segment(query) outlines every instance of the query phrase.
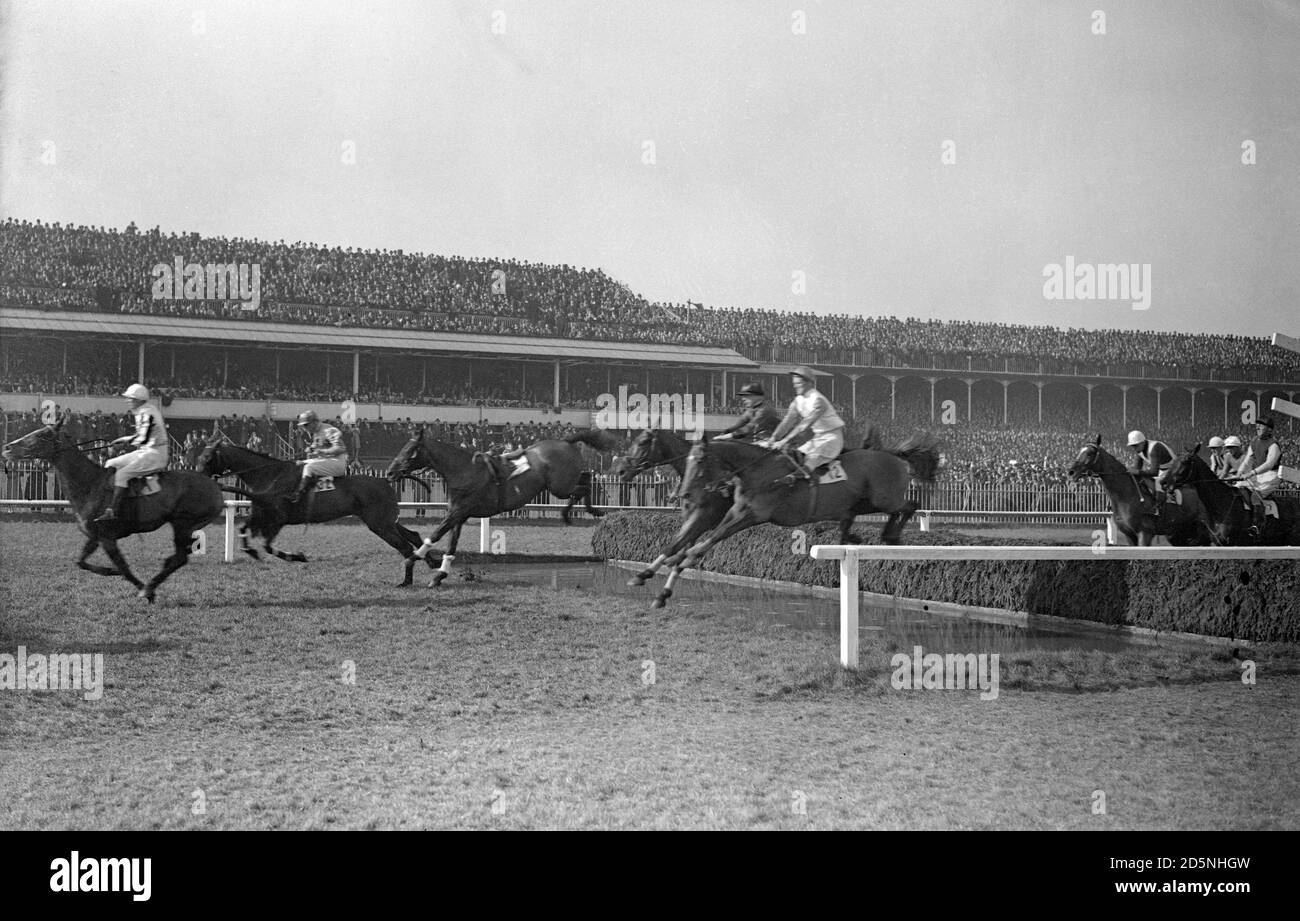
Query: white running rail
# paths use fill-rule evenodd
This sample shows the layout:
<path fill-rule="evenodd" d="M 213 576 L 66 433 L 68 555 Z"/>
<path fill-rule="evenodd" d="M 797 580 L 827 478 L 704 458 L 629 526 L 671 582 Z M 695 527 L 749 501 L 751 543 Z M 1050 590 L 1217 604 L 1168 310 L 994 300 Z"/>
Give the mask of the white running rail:
<path fill-rule="evenodd" d="M 937 560 L 960 561 L 1001 560 L 1085 560 L 1102 561 L 1125 560 L 1300 560 L 1300 547 L 1121 547 L 1092 545 L 1072 546 L 947 546 L 904 545 L 814 545 L 809 552 L 815 560 L 840 560 L 840 659 L 842 667 L 857 668 L 859 661 L 859 560 Z"/>

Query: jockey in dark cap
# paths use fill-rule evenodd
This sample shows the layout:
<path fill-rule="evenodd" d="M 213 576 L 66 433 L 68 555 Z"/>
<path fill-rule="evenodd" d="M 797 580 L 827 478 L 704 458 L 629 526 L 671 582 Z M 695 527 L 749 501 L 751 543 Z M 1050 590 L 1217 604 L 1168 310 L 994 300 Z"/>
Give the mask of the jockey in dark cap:
<path fill-rule="evenodd" d="M 770 437 L 782 420 L 782 416 L 767 400 L 763 389 L 759 383 L 748 383 L 738 391 L 745 409 L 736 423 L 717 436 L 718 439 L 754 440 Z"/>

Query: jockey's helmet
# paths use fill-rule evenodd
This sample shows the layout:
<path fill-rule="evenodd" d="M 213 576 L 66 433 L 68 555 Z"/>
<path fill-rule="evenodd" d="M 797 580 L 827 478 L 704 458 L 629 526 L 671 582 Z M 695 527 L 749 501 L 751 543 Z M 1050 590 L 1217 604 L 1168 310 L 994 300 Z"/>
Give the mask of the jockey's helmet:
<path fill-rule="evenodd" d="M 744 385 L 739 391 L 739 396 L 765 397 L 765 392 L 761 385 L 755 381 Z"/>
<path fill-rule="evenodd" d="M 1144 433 L 1139 430 L 1133 430 L 1128 435 L 1127 446 L 1132 447 L 1139 446 L 1146 442 L 1147 438 Z"/>
<path fill-rule="evenodd" d="M 319 421 L 316 413 L 312 410 L 307 410 L 298 415 L 296 425 L 302 427 L 316 423 Z"/>
<path fill-rule="evenodd" d="M 814 371 L 808 366 L 798 366 L 790 371 L 790 375 L 802 378 L 814 385 L 816 384 L 816 376 Z"/>
<path fill-rule="evenodd" d="M 150 398 L 149 390 L 143 385 L 139 383 L 133 383 L 123 391 L 122 396 L 128 399 L 146 401 Z"/>
<path fill-rule="evenodd" d="M 1242 447 L 1242 442 L 1239 436 L 1231 435 L 1226 438 L 1224 442 L 1224 447 Z"/>
<path fill-rule="evenodd" d="M 1208 447 L 1212 449 L 1224 447 L 1225 443 L 1223 438 L 1219 436 L 1212 436 L 1208 442 Z"/>

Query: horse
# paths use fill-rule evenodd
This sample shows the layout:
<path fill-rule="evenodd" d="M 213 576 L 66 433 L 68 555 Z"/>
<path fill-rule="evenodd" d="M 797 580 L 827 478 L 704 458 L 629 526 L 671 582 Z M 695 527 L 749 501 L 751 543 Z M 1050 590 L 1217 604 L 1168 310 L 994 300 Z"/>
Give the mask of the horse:
<path fill-rule="evenodd" d="M 189 471 L 165 471 L 158 473 L 158 492 L 127 499 L 122 517 L 102 522 L 93 519 L 111 500 L 114 471 L 103 468 L 86 457 L 70 432 L 64 431 L 65 416 L 54 422 L 6 444 L 0 454 L 3 459 L 38 459 L 50 463 L 69 498 L 80 529 L 87 538 L 76 564 L 80 569 L 106 576 L 121 576 L 138 590 L 138 596 L 153 604 L 158 587 L 173 573 L 188 563 L 194 533 L 222 516 L 224 504 L 220 488 L 211 479 Z M 174 553 L 166 558 L 162 570 L 145 584 L 131 572 L 116 542 L 126 535 L 156 531 L 165 524 L 172 525 Z M 115 566 L 107 567 L 86 562 L 97 547 L 102 549 Z"/>
<path fill-rule="evenodd" d="M 398 523 L 399 511 L 396 495 L 386 480 L 380 477 L 357 475 L 333 477 L 333 489 L 320 492 L 314 490 L 297 503 L 288 501 L 300 483 L 301 471 L 295 463 L 241 447 L 219 436 L 191 448 L 186 458 L 201 474 L 211 477 L 235 474 L 247 488 L 235 491 L 247 496 L 253 503 L 252 515 L 240 531 L 241 549 L 255 560 L 260 558 L 258 551 L 250 545 L 249 537 L 263 536 L 266 552 L 286 561 L 307 562 L 303 553 L 286 553 L 273 547 L 273 541 L 285 525 L 328 521 L 350 515 L 358 516 L 371 532 L 402 554 L 405 561 L 403 581 L 397 587 L 410 587 L 413 583 L 413 568 L 416 561 L 415 550 L 421 543 L 420 535 Z"/>
<path fill-rule="evenodd" d="M 702 440 L 691 450 L 678 496 L 700 503 L 706 493 L 731 480 L 735 496 L 722 521 L 698 542 L 668 560 L 673 569 L 652 606 L 662 609 L 682 571 L 695 565 L 711 547 L 738 532 L 766 522 L 789 526 L 827 520 L 840 521 L 840 543 L 847 543 L 856 516 L 884 511 L 889 515 L 880 535 L 885 544 L 899 544 L 903 529 L 919 506 L 906 495 L 913 478 L 929 483 L 936 477 L 941 460 L 939 439 L 927 434 L 909 438 L 891 449 L 856 449 L 841 453 L 826 475 L 836 479 L 825 483 L 800 482 L 791 486 L 779 481 L 798 463 L 781 451 L 743 442 Z"/>
<path fill-rule="evenodd" d="M 577 445 L 583 443 L 600 450 L 612 450 L 616 445 L 614 439 L 603 430 L 594 429 L 577 432 L 561 440 L 547 439 L 536 442 L 523 450 L 521 467 L 502 481 L 493 467 L 493 459 L 487 455 L 427 437 L 421 426 L 394 458 L 388 469 L 388 479 L 393 483 L 426 469 L 432 469 L 445 479 L 449 502 L 447 517 L 432 537 L 425 540 L 416 553 L 423 558 L 444 534 L 451 533 L 448 548 L 428 587 L 438 587 L 450 572 L 462 527 L 469 518 L 488 518 L 523 506 L 544 490 L 568 500 L 561 513 L 564 523 L 569 525 L 571 509 L 580 501 L 593 517 L 602 517 L 604 513 L 591 505 L 591 472 L 584 469 L 584 461 Z"/>
<path fill-rule="evenodd" d="M 698 503 L 687 498 L 683 499 L 682 524 L 672 541 L 646 568 L 629 579 L 627 585 L 635 587 L 644 585 L 654 575 L 667 559 L 676 555 L 689 546 L 699 537 L 719 524 L 732 504 L 732 497 L 729 490 L 718 489 L 704 492 Z M 668 430 L 644 430 L 634 439 L 629 452 L 616 468 L 625 482 L 632 482 L 639 474 L 659 466 L 670 466 L 684 478 L 687 458 L 692 445 L 682 437 Z"/>
<path fill-rule="evenodd" d="M 1108 495 L 1117 528 L 1131 545 L 1150 546 L 1156 536 L 1165 536 L 1172 546 L 1206 545 L 1210 543 L 1209 531 L 1203 522 L 1199 499 L 1192 490 L 1182 490 L 1183 505 L 1167 500 L 1159 517 L 1152 514 L 1152 500 L 1147 498 L 1139 488 L 1136 476 L 1120 461 L 1101 448 L 1101 435 L 1096 435 L 1095 440 L 1084 445 L 1068 471 L 1069 477 L 1075 481 L 1092 475 L 1100 479 Z"/>
<path fill-rule="evenodd" d="M 1197 494 L 1202 521 L 1215 545 L 1263 544 L 1268 545 L 1300 545 L 1300 499 L 1274 496 L 1280 518 L 1265 517 L 1262 532 L 1253 534 L 1253 510 L 1239 490 L 1217 476 L 1200 456 L 1201 444 L 1187 447 L 1176 459 L 1168 479 L 1169 484 Z"/>

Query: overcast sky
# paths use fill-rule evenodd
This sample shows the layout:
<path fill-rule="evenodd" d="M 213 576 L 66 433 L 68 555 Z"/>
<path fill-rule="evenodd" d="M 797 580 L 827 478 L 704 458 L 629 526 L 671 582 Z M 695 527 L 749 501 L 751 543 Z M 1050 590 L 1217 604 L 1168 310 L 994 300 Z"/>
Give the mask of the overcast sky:
<path fill-rule="evenodd" d="M 495 0 L 486 2 L 25 2 L 3 4 L 0 210 L 14 217 L 219 234 L 598 266 L 651 299 L 790 309 L 1061 325 L 1249 333 L 1300 332 L 1300 6 L 1290 0 L 902 2 L 590 2 Z M 1136 312 L 1128 301 L 1045 300 L 1043 268 L 1072 256 L 1078 263 L 1150 263 L 1151 309 Z M 806 294 L 792 293 L 792 272 L 806 273 Z M 1256 144 L 1256 165 L 1241 163 L 1246 140 Z M 941 163 L 945 140 L 955 144 L 955 164 Z M 1105 10 L 1105 34 L 1095 34 L 1097 7 Z"/>

